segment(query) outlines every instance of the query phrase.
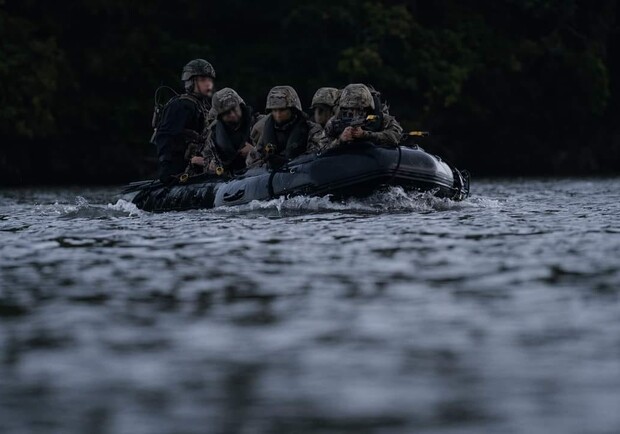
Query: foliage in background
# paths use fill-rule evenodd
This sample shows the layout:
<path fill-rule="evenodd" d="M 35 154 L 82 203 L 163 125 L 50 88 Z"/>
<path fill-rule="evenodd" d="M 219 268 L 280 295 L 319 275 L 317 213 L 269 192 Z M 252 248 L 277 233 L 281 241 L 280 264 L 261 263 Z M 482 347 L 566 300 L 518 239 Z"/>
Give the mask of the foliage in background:
<path fill-rule="evenodd" d="M 388 101 L 392 110 L 406 127 L 432 129 L 434 136 L 422 145 L 482 175 L 617 173 L 620 161 L 620 133 L 616 124 L 620 113 L 618 79 L 620 33 L 616 0 L 485 0 L 389 1 L 319 0 L 296 3 L 273 0 L 258 1 L 230 0 L 226 2 L 142 0 L 70 0 L 52 5 L 30 0 L 0 2 L 0 179 L 13 183 L 54 182 L 116 182 L 149 176 L 154 168 L 153 150 L 148 144 L 153 91 L 160 83 L 179 86 L 179 70 L 190 58 L 203 57 L 215 64 L 219 87 L 232 86 L 259 111 L 263 108 L 266 92 L 275 84 L 289 84 L 297 88 L 306 106 L 316 88 L 362 81 L 376 86 Z"/>

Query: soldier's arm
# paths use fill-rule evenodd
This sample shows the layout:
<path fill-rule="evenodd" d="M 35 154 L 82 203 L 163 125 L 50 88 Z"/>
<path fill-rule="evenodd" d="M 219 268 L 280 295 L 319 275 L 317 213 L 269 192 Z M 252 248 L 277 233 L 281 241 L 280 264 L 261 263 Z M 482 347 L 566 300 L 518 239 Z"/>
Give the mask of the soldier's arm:
<path fill-rule="evenodd" d="M 322 134 L 319 140 L 320 146 L 320 150 L 323 151 L 333 148 L 339 145 L 340 141 L 339 140 L 339 136 L 335 135 L 335 131 L 333 127 L 333 122 L 331 118 L 326 124 Z"/>
<path fill-rule="evenodd" d="M 246 158 L 246 167 L 250 167 L 254 165 L 254 164 L 258 164 L 259 161 L 261 161 L 261 157 L 259 153 L 258 153 L 255 148 L 248 153 L 248 154 Z"/>
<path fill-rule="evenodd" d="M 251 137 L 255 144 L 255 148 L 249 152 L 246 158 L 246 166 L 249 167 L 254 165 L 261 161 L 263 157 L 263 152 L 265 144 L 262 139 L 262 125 L 259 126 L 260 120 L 252 127 Z"/>
<path fill-rule="evenodd" d="M 214 135 L 213 130 L 209 128 L 203 148 L 201 153 L 203 161 L 204 172 L 209 173 L 213 173 L 217 170 L 215 169 L 221 165 L 217 158 L 215 144 L 213 140 Z"/>
<path fill-rule="evenodd" d="M 321 141 L 323 136 L 323 128 L 319 125 L 313 122 L 308 122 L 309 128 L 308 140 L 306 152 L 310 153 L 311 152 L 317 152 L 322 149 L 322 145 Z"/>
<path fill-rule="evenodd" d="M 250 135 L 250 137 L 252 140 L 253 144 L 258 144 L 262 135 L 267 116 L 263 115 L 259 115 L 256 122 L 255 123 L 252 127 Z"/>
<path fill-rule="evenodd" d="M 379 145 L 396 147 L 400 141 L 403 129 L 393 116 L 389 115 L 384 115 L 383 127 L 382 131 L 374 132 L 368 132 L 367 139 L 372 142 Z"/>
<path fill-rule="evenodd" d="M 211 159 L 212 155 L 214 147 L 213 136 L 214 136 L 213 132 L 210 127 L 207 132 L 205 141 L 204 145 L 201 150 L 201 156 L 206 159 L 204 160 Z"/>
<path fill-rule="evenodd" d="M 217 111 L 214 109 L 216 108 L 211 107 L 207 115 L 206 122 L 207 128 L 211 126 L 217 119 Z"/>

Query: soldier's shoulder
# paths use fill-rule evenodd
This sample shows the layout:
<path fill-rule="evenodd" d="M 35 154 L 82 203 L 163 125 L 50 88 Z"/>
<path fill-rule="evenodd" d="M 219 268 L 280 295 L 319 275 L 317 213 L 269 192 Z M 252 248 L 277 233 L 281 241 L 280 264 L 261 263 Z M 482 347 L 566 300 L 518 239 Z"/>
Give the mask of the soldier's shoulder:
<path fill-rule="evenodd" d="M 181 95 L 174 98 L 167 104 L 171 109 L 176 110 L 184 110 L 193 112 L 199 110 L 199 105 L 198 101 L 194 98 L 190 97 L 186 95 Z"/>
<path fill-rule="evenodd" d="M 255 118 L 256 120 L 255 124 L 258 125 L 263 125 L 266 121 L 268 117 L 268 115 L 259 113 L 256 113 Z"/>
<path fill-rule="evenodd" d="M 255 119 L 254 123 L 252 127 L 252 131 L 257 132 L 262 132 L 262 131 L 267 120 L 268 116 L 263 114 L 258 114 L 255 118 Z"/>
<path fill-rule="evenodd" d="M 213 121 L 217 119 L 217 111 L 212 107 L 211 107 L 208 112 L 208 117 L 209 121 Z"/>
<path fill-rule="evenodd" d="M 320 124 L 314 122 L 310 120 L 306 120 L 309 131 L 310 134 L 314 134 L 322 132 L 323 129 Z"/>
<path fill-rule="evenodd" d="M 386 124 L 394 123 L 398 123 L 396 117 L 388 113 L 384 113 L 383 116 L 383 123 Z"/>
<path fill-rule="evenodd" d="M 207 130 L 210 132 L 214 131 L 219 122 L 220 121 L 216 118 L 214 119 L 210 119 L 208 124 L 207 126 Z"/>

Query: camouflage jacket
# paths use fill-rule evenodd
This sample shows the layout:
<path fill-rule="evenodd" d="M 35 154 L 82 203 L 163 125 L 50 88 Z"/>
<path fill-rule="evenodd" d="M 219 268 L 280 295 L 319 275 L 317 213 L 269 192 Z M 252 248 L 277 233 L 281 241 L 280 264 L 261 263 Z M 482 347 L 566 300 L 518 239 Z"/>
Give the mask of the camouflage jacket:
<path fill-rule="evenodd" d="M 269 115 L 260 114 L 262 115 L 258 115 L 257 120 L 252 129 L 251 132 L 250 136 L 254 144 L 258 143 L 262 135 L 265 123 L 268 116 Z"/>
<path fill-rule="evenodd" d="M 322 130 L 321 126 L 307 119 L 302 119 L 301 122 L 305 122 L 304 130 L 307 130 L 307 135 L 303 149 L 295 150 L 282 148 L 278 152 L 290 159 L 294 158 L 304 153 L 316 152 L 320 150 L 321 146 L 320 142 L 322 137 Z M 257 121 L 252 131 L 252 138 L 257 140 L 257 149 L 249 155 L 247 161 L 248 165 L 254 164 L 258 161 L 264 159 L 265 155 L 265 147 L 268 141 L 268 134 L 265 134 L 265 125 L 268 123 L 271 116 L 267 115 Z"/>
<path fill-rule="evenodd" d="M 388 114 L 384 110 L 382 123 L 379 131 L 366 131 L 366 136 L 362 139 L 358 141 L 371 142 L 379 146 L 397 147 L 401 139 L 403 130 L 394 116 Z M 323 151 L 336 147 L 342 143 L 339 138 L 339 132 L 335 131 L 333 124 L 336 117 L 332 117 L 326 124 L 320 143 L 320 150 Z"/>
<path fill-rule="evenodd" d="M 239 129 L 234 131 L 228 129 L 219 119 L 212 122 L 208 128 L 208 132 L 206 144 L 201 154 L 205 160 L 205 168 L 206 170 L 211 162 L 218 166 L 222 167 L 226 170 L 242 170 L 245 166 L 245 159 L 240 159 L 239 151 L 247 144 L 254 146 L 256 142 L 252 139 L 251 132 L 256 120 L 251 108 L 242 104 L 243 117 Z"/>

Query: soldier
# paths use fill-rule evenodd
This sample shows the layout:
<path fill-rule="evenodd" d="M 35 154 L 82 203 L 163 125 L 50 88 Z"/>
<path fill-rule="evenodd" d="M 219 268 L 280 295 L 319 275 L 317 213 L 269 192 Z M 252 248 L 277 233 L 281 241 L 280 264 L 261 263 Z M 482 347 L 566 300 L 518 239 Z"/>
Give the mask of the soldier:
<path fill-rule="evenodd" d="M 328 120 L 335 115 L 335 110 L 337 106 L 340 95 L 340 91 L 336 88 L 326 87 L 322 87 L 317 90 L 312 99 L 311 108 L 313 111 L 313 117 L 315 122 L 324 128 Z"/>
<path fill-rule="evenodd" d="M 213 105 L 212 109 L 217 119 L 208 127 L 207 142 L 202 155 L 192 158 L 192 164 L 204 167 L 206 166 L 206 171 L 219 174 L 218 169 L 230 172 L 245 169 L 246 158 L 250 151 L 254 149 L 250 133 L 254 120 L 251 107 L 247 106 L 241 97 L 232 88 L 225 88 L 214 93 L 212 101 Z"/>
<path fill-rule="evenodd" d="M 264 121 L 260 121 L 263 129 L 257 144 L 256 152 L 250 153 L 249 162 L 253 164 L 257 160 L 267 161 L 273 167 L 277 167 L 294 158 L 306 152 L 311 152 L 319 149 L 319 142 L 322 131 L 320 126 L 308 120 L 307 115 L 303 112 L 299 98 L 295 90 L 289 86 L 277 86 L 271 89 L 267 97 L 266 110 L 270 111 Z"/>
<path fill-rule="evenodd" d="M 344 143 L 359 141 L 369 142 L 383 146 L 397 147 L 402 135 L 402 129 L 398 122 L 382 107 L 378 107 L 368 87 L 363 84 L 350 84 L 343 89 L 340 98 L 338 113 L 327 122 L 322 140 L 322 150 L 326 150 Z M 348 126 L 351 120 L 360 120 L 361 126 Z M 372 119 L 362 122 L 362 121 L 372 114 Z"/>
<path fill-rule="evenodd" d="M 165 183 L 173 182 L 186 168 L 188 161 L 188 146 L 202 141 L 202 134 L 208 123 L 208 119 L 214 85 L 215 71 L 210 63 L 202 59 L 196 59 L 189 62 L 183 69 L 181 79 L 184 83 L 185 93 L 172 99 L 163 110 L 161 120 L 157 126 L 153 141 L 157 149 L 159 168 L 159 179 Z"/>

